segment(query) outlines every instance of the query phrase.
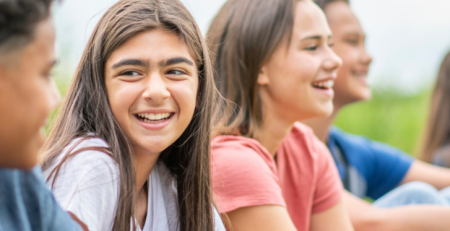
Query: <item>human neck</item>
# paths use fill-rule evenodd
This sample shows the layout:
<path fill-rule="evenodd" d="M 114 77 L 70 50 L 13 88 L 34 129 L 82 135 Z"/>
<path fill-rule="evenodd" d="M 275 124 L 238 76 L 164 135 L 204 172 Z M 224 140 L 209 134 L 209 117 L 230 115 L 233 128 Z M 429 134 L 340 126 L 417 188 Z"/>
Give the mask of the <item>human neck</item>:
<path fill-rule="evenodd" d="M 142 190 L 144 185 L 152 171 L 159 157 L 159 154 L 151 154 L 135 149 L 133 152 L 133 157 L 134 167 L 136 179 L 136 188 L 138 194 L 141 190 Z"/>
<path fill-rule="evenodd" d="M 274 157 L 283 139 L 285 138 L 292 128 L 293 124 L 282 120 L 268 110 L 264 114 L 263 123 L 262 121 L 262 126 L 255 131 L 254 137 L 262 146 L 266 148 L 269 153 Z"/>
<path fill-rule="evenodd" d="M 333 111 L 331 115 L 327 117 L 323 117 L 313 118 L 301 121 L 304 124 L 308 126 L 313 130 L 316 137 L 324 143 L 328 142 L 327 141 L 328 136 L 330 127 L 332 126 L 335 119 L 341 107 L 335 105 Z"/>

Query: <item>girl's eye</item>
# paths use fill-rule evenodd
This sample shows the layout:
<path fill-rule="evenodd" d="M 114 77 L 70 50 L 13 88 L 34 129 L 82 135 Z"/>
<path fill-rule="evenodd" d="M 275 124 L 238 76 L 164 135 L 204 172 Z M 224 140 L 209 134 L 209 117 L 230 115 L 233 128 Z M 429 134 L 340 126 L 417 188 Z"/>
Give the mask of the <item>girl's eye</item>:
<path fill-rule="evenodd" d="M 135 71 L 126 71 L 124 72 L 123 72 L 119 75 L 126 76 L 138 76 L 141 74 Z"/>
<path fill-rule="evenodd" d="M 317 46 L 316 45 L 312 45 L 307 47 L 303 50 L 315 51 L 317 48 Z"/>
<path fill-rule="evenodd" d="M 186 74 L 186 73 L 180 70 L 174 69 L 173 70 L 169 70 L 167 73 L 167 74 L 172 75 L 182 75 Z"/>
<path fill-rule="evenodd" d="M 43 75 L 46 79 L 52 79 L 53 76 L 53 72 L 48 72 Z"/>
<path fill-rule="evenodd" d="M 329 43 L 328 45 L 330 48 L 334 46 L 334 43 Z"/>
<path fill-rule="evenodd" d="M 344 41 L 347 42 L 345 43 L 352 45 L 352 46 L 356 46 L 358 43 L 358 41 L 353 39 L 348 39 Z"/>

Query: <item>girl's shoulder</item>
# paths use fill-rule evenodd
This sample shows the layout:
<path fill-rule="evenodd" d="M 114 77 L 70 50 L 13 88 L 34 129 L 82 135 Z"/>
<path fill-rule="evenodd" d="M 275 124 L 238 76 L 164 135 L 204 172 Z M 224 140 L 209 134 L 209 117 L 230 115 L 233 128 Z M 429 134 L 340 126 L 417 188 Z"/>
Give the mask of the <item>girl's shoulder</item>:
<path fill-rule="evenodd" d="M 240 136 L 226 135 L 222 135 L 216 137 L 212 139 L 211 146 L 212 160 L 219 160 L 225 164 L 233 163 L 238 162 L 243 163 L 244 166 L 246 162 L 254 163 L 258 163 L 262 165 L 268 165 L 270 166 L 275 164 L 272 156 L 257 140 L 250 138 Z"/>
<path fill-rule="evenodd" d="M 118 164 L 113 158 L 110 153 L 108 144 L 102 139 L 94 137 L 90 137 L 77 138 L 71 141 L 69 145 L 66 146 L 61 153 L 52 164 L 50 168 L 44 171 L 44 175 L 49 182 L 57 174 L 58 181 L 62 181 L 69 177 L 74 181 L 89 183 L 106 183 L 98 181 L 105 181 L 118 183 L 120 172 Z"/>
<path fill-rule="evenodd" d="M 119 198 L 120 182 L 120 172 L 118 164 L 109 153 L 107 143 L 101 139 L 97 138 L 83 138 L 75 138 L 62 152 L 55 160 L 50 167 L 44 171 L 44 176 L 47 181 L 47 185 L 52 189 L 55 198 L 62 208 L 73 213 L 88 226 L 90 230 L 111 230 L 113 224 Z"/>
<path fill-rule="evenodd" d="M 113 158 L 110 151 L 109 146 L 105 141 L 99 138 L 95 137 L 80 137 L 71 141 L 63 150 L 55 162 L 59 162 L 63 159 L 66 159 L 67 164 L 72 165 L 81 165 L 86 167 L 91 166 L 97 166 L 101 163 L 105 164 L 114 168 L 119 166 Z"/>

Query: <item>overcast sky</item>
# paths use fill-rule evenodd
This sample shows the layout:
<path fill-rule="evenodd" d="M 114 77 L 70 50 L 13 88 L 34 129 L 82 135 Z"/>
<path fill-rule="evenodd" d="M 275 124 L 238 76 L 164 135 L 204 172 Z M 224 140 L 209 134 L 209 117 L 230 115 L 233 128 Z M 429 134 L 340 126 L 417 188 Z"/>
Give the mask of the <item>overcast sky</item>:
<path fill-rule="evenodd" d="M 433 83 L 441 61 L 444 56 L 450 48 L 450 0 L 351 0 L 352 8 L 359 18 L 367 34 L 367 46 L 374 59 L 369 76 L 371 84 L 376 88 L 386 87 L 393 88 L 408 94 L 417 92 Z M 85 44 L 98 20 L 108 7 L 112 5 L 117 0 L 64 0 L 55 10 L 55 20 L 58 34 L 57 41 L 57 49 L 60 60 L 60 69 L 64 70 L 65 74 L 71 76 L 83 52 Z M 205 33 L 211 20 L 225 0 L 181 0 L 195 17 L 201 29 Z"/>

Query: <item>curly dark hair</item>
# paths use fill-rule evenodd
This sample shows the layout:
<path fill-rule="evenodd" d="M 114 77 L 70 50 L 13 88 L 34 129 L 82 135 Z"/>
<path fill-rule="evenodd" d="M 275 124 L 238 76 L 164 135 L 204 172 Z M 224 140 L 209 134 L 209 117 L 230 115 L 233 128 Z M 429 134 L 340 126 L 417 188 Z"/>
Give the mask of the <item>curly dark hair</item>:
<path fill-rule="evenodd" d="M 324 10 L 326 6 L 330 3 L 338 1 L 341 1 L 349 3 L 349 0 L 314 0 L 314 1 L 318 6 Z"/>
<path fill-rule="evenodd" d="M 17 49 L 26 45 L 33 40 L 35 29 L 39 23 L 49 17 L 50 13 L 50 8 L 53 0 L 0 0 L 0 51 L 3 53 Z"/>

